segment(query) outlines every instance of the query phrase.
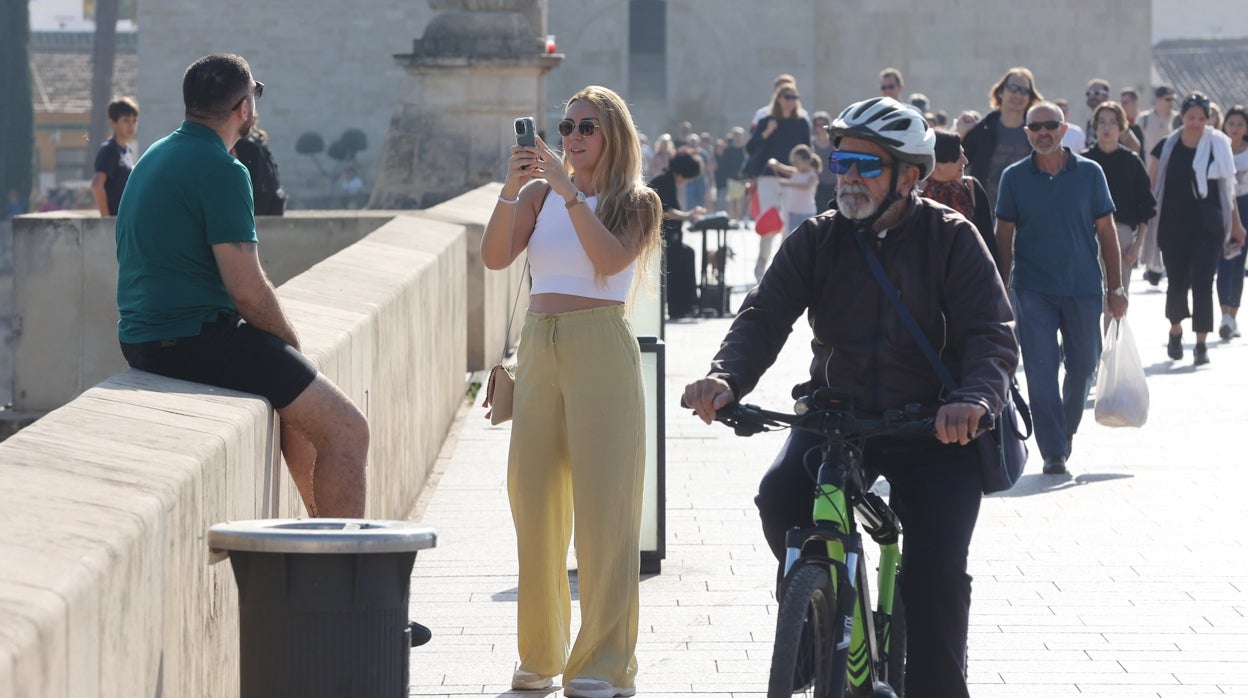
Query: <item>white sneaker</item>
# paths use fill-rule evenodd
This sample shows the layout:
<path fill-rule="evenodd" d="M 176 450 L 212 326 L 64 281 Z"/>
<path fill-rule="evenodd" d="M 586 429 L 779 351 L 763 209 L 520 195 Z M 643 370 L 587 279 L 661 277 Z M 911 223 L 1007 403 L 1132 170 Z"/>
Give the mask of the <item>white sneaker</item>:
<path fill-rule="evenodd" d="M 568 698 L 614 698 L 618 696 L 626 697 L 635 695 L 635 688 L 630 687 L 626 688 L 615 687 L 608 682 L 599 680 L 578 678 L 567 681 L 564 686 L 564 696 Z"/>
<path fill-rule="evenodd" d="M 1237 320 L 1234 316 L 1230 319 L 1231 329 L 1231 337 L 1236 338 L 1241 337 L 1241 333 L 1238 329 Z"/>
<path fill-rule="evenodd" d="M 517 669 L 513 674 L 511 686 L 513 690 L 541 690 L 551 687 L 553 683 L 553 677 L 539 674 L 520 669 Z"/>
<path fill-rule="evenodd" d="M 1219 335 L 1221 339 L 1226 340 L 1230 339 L 1233 335 L 1233 323 L 1234 321 L 1229 314 L 1223 314 L 1219 329 Z"/>

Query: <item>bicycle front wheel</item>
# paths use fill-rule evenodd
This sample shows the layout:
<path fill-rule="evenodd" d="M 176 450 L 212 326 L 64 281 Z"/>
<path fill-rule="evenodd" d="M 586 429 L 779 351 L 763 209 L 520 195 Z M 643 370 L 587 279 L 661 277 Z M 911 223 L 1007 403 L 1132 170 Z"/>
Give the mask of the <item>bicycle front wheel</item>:
<path fill-rule="evenodd" d="M 795 694 L 820 698 L 838 698 L 843 689 L 844 675 L 834 682 L 831 669 L 834 637 L 833 622 L 836 600 L 828 569 L 811 563 L 797 568 L 785 582 L 783 597 L 780 601 L 767 698 L 788 698 Z"/>

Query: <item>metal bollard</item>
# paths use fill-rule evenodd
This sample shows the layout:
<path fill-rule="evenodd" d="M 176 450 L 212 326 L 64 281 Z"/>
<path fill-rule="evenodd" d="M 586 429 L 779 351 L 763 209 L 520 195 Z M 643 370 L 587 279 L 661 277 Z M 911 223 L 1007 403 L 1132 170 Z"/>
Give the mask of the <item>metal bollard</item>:
<path fill-rule="evenodd" d="M 228 552 L 239 592 L 241 698 L 336 698 L 354 696 L 406 698 L 409 692 L 409 650 L 430 640 L 428 629 L 408 620 L 410 576 L 417 551 L 436 547 L 436 530 L 413 522 L 354 519 L 280 519 L 222 523 L 212 526 L 207 539 L 211 550 Z"/>

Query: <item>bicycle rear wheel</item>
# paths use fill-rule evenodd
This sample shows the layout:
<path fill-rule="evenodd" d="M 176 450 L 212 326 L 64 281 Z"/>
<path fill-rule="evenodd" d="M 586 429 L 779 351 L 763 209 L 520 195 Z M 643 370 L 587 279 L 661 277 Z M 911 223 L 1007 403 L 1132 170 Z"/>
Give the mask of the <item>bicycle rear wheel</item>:
<path fill-rule="evenodd" d="M 780 602 L 768 689 L 768 698 L 788 698 L 795 694 L 820 698 L 838 698 L 844 684 L 844 675 L 834 682 L 831 670 L 834 636 L 833 623 L 836 600 L 828 570 L 824 567 L 811 564 L 797 568 L 786 581 Z"/>

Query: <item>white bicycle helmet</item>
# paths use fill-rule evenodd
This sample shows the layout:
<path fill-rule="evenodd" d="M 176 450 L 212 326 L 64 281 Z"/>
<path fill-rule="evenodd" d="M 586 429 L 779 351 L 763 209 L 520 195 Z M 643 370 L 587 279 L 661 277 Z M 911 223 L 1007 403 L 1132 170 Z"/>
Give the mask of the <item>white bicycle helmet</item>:
<path fill-rule="evenodd" d="M 925 179 L 935 167 L 935 133 L 921 113 L 914 107 L 889 97 L 877 97 L 852 104 L 839 114 L 828 130 L 838 148 L 840 138 L 847 136 L 864 139 L 876 143 L 898 159 L 916 166 L 920 169 L 920 180 Z"/>

